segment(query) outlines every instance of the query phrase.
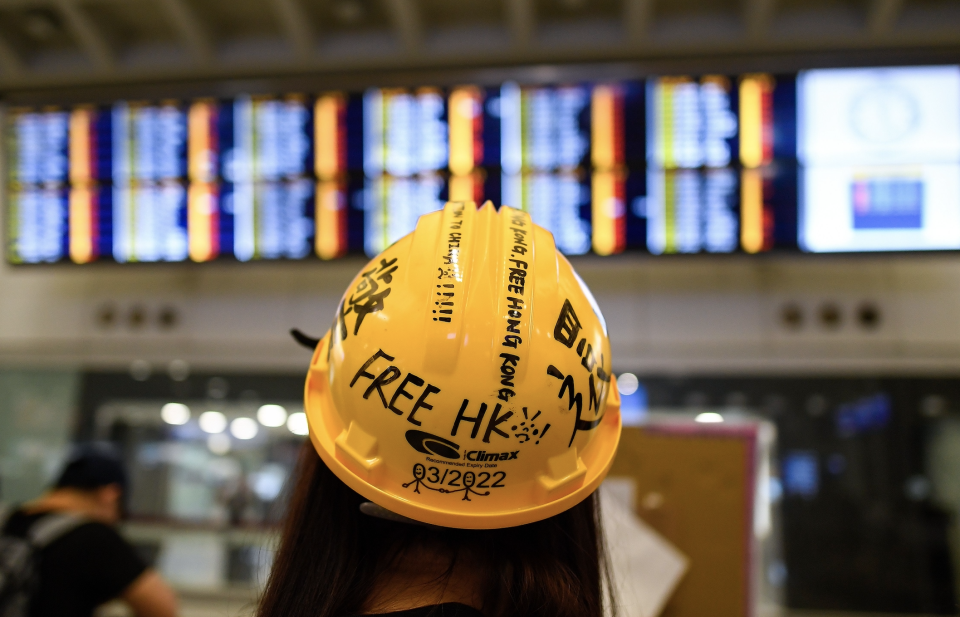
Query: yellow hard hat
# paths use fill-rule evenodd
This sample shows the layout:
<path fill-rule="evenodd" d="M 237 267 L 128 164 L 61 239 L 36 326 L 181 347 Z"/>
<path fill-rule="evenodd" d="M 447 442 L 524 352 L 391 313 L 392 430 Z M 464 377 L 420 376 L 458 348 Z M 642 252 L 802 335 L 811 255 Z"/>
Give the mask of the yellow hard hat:
<path fill-rule="evenodd" d="M 347 485 L 374 504 L 416 521 L 447 527 L 481 529 L 514 526 L 541 520 L 573 507 L 596 489 L 611 465 L 621 432 L 620 401 L 611 367 L 609 340 L 603 318 L 590 292 L 558 250 L 550 233 L 532 222 L 528 214 L 505 206 L 498 211 L 489 202 L 478 210 L 473 202 L 451 202 L 441 211 L 422 216 L 415 229 L 371 261 L 353 280 L 339 305 L 333 326 L 315 348 L 304 391 L 310 438 L 323 461 Z"/>

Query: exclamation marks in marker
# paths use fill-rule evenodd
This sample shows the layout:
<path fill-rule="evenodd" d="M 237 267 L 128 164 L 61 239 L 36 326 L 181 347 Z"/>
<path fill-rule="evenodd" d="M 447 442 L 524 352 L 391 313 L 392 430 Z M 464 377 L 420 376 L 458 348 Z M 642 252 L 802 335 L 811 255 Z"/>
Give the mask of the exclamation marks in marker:
<path fill-rule="evenodd" d="M 436 309 L 432 310 L 435 316 L 432 321 L 451 322 L 452 308 L 454 304 L 453 300 L 454 294 L 454 284 L 438 284 L 437 287 L 440 291 L 436 292 L 438 298 L 435 302 Z"/>

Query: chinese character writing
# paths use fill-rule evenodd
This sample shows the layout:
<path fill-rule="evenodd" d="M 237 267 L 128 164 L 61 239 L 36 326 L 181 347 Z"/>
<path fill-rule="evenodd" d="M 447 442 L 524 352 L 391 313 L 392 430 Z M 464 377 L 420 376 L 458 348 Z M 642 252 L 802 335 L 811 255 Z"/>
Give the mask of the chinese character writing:
<path fill-rule="evenodd" d="M 380 260 L 379 265 L 361 274 L 362 278 L 350 296 L 338 306 L 338 322 L 341 341 L 348 337 L 347 316 L 353 313 L 356 317 L 352 334 L 357 335 L 366 315 L 379 312 L 384 309 L 384 300 L 392 291 L 390 286 L 394 273 L 397 269 L 397 259 L 388 260 L 384 258 Z"/>

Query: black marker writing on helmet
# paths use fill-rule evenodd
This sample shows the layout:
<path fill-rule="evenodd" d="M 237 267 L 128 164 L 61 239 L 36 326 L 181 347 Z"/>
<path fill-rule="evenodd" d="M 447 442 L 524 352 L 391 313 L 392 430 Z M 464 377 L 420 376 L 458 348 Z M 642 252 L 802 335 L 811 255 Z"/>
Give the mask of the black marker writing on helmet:
<path fill-rule="evenodd" d="M 565 375 L 553 365 L 548 365 L 547 374 L 562 381 L 558 397 L 562 399 L 566 391 L 569 401 L 568 410 L 576 406 L 577 411 L 573 429 L 568 446 L 571 445 L 578 431 L 592 430 L 598 426 L 603 417 L 599 404 L 603 394 L 603 383 L 599 395 L 595 392 L 593 374 L 590 375 L 590 410 L 596 405 L 598 416 L 593 420 L 585 420 L 581 419 L 583 411 L 581 393 L 576 392 L 574 375 Z"/>
<path fill-rule="evenodd" d="M 520 358 L 516 355 L 508 353 L 501 353 L 499 357 L 503 359 L 500 370 L 501 374 L 501 385 L 511 388 L 515 387 L 513 379 L 516 372 L 516 368 Z"/>
<path fill-rule="evenodd" d="M 465 398 L 455 419 L 451 432 L 451 436 L 455 437 L 462 421 L 474 424 L 470 437 L 475 439 L 481 426 L 488 407 L 486 403 L 481 403 L 477 416 L 472 417 L 465 415 L 471 401 Z M 503 424 L 514 415 L 511 410 L 501 416 L 502 405 L 497 403 L 488 422 L 482 441 L 489 444 L 491 435 L 495 433 L 505 438 L 510 436 L 498 427 Z"/>
<path fill-rule="evenodd" d="M 589 373 L 588 382 L 588 411 L 596 410 L 597 415 L 601 413 L 600 406 L 605 399 L 605 395 L 610 383 L 610 374 L 603 368 L 604 360 L 603 354 L 597 359 L 592 344 L 588 343 L 586 338 L 580 338 L 576 348 L 576 353 L 581 360 L 580 364 Z M 573 375 L 564 375 L 552 364 L 548 369 L 548 374 L 562 380 L 559 397 L 563 397 L 564 392 L 568 392 L 570 399 L 569 408 L 577 407 L 577 417 L 570 443 L 571 444 L 578 430 L 589 430 L 596 427 L 600 422 L 602 414 L 592 421 L 581 420 L 582 406 L 582 395 L 575 391 Z M 569 298 L 565 300 L 554 329 L 554 339 L 571 350 L 581 331 L 581 324 Z"/>
<path fill-rule="evenodd" d="M 333 333 L 331 344 L 347 339 L 349 332 L 346 319 L 349 314 L 354 313 L 356 317 L 353 330 L 353 336 L 357 335 L 366 316 L 382 311 L 384 307 L 384 300 L 390 293 L 394 274 L 398 268 L 397 258 L 389 260 L 381 258 L 379 265 L 361 273 L 361 279 L 351 295 L 342 299 L 338 308 L 335 327 Z"/>
<path fill-rule="evenodd" d="M 425 381 L 420 377 L 408 372 L 406 376 L 395 389 L 388 403 L 382 387 L 394 383 L 404 372 L 392 364 L 376 376 L 366 370 L 380 359 L 393 362 L 395 358 L 378 349 L 360 368 L 354 376 L 350 383 L 351 389 L 361 377 L 371 380 L 361 397 L 367 400 L 375 390 L 385 408 L 398 415 L 403 415 L 404 411 L 397 407 L 398 399 L 402 397 L 413 401 L 414 392 L 407 390 L 409 384 L 419 387 L 424 386 Z M 427 402 L 427 396 L 441 392 L 440 388 L 428 383 L 410 410 L 406 420 L 415 425 L 420 426 L 421 422 L 415 416 L 420 409 L 432 410 L 433 406 Z"/>
<path fill-rule="evenodd" d="M 440 255 L 441 259 L 438 269 L 438 280 L 445 280 L 458 281 L 462 280 L 463 266 L 461 262 L 461 247 L 464 204 L 460 203 L 454 206 L 451 212 L 451 220 L 446 230 L 446 252 Z M 452 322 L 456 300 L 456 283 L 445 282 L 436 286 L 433 314 L 432 321 L 448 323 Z"/>
<path fill-rule="evenodd" d="M 506 296 L 506 327 L 502 346 L 518 350 L 522 342 L 520 326 L 523 320 L 525 284 L 528 271 L 528 263 L 517 257 L 527 254 L 527 220 L 522 214 L 517 213 L 511 216 L 509 228 L 513 235 L 513 240 L 507 259 L 506 293 L 515 295 Z M 501 383 L 504 387 L 498 390 L 498 399 L 507 402 L 515 395 L 513 376 L 516 372 L 521 356 L 508 353 L 499 356 L 505 360 L 501 365 Z"/>

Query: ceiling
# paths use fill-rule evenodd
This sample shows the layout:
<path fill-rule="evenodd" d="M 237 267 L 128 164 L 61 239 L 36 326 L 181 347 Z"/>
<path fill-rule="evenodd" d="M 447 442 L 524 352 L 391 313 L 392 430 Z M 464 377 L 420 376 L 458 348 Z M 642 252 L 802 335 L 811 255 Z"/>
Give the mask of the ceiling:
<path fill-rule="evenodd" d="M 12 92 L 70 86 L 93 86 L 164 81 L 388 71 L 612 61 L 653 61 L 664 58 L 738 56 L 754 58 L 782 54 L 884 53 L 889 62 L 909 62 L 921 49 L 948 59 L 960 58 L 960 0 L 79 0 L 0 0 L 0 91 Z"/>

